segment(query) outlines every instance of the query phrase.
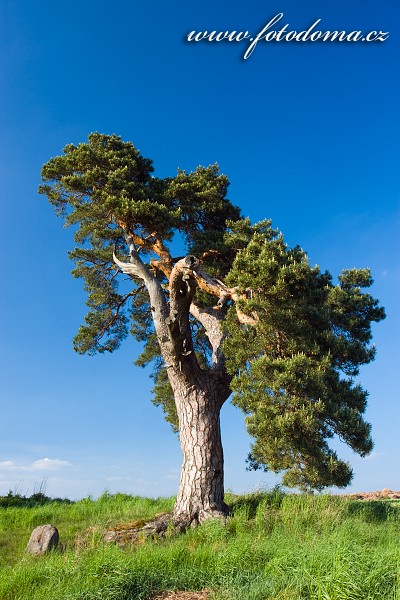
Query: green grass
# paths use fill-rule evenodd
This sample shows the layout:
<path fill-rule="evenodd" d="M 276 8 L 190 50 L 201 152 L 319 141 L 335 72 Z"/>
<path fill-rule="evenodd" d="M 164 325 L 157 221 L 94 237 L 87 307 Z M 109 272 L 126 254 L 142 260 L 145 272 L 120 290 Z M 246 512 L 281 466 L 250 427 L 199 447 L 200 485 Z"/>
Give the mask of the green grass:
<path fill-rule="evenodd" d="M 88 499 L 70 505 L 53 503 L 31 508 L 0 508 L 0 600 L 72 599 L 106 600 L 150 599 L 155 592 L 168 589 L 183 590 L 212 589 L 215 600 L 400 600 L 400 505 L 395 502 L 361 502 L 330 496 L 294 496 L 272 491 L 228 498 L 234 513 L 225 527 L 217 522 L 209 522 L 183 535 L 169 534 L 165 540 L 150 541 L 123 549 L 103 543 L 101 534 L 104 528 L 151 517 L 172 508 L 173 499 L 152 500 L 122 495 L 105 495 L 96 501 Z M 65 550 L 35 559 L 23 553 L 32 528 L 45 522 L 57 525 Z"/>

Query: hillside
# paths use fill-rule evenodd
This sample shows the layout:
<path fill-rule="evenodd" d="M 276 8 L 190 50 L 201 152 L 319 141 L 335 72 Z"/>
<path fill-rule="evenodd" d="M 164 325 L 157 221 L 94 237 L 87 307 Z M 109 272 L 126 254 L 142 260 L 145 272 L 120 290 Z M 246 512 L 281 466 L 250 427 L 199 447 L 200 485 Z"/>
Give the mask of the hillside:
<path fill-rule="evenodd" d="M 73 503 L 48 501 L 41 505 L 0 508 L 0 600 L 168 600 L 376 600 L 390 600 L 398 597 L 400 564 L 400 501 L 396 499 L 363 500 L 329 495 L 287 495 L 278 490 L 239 496 L 227 496 L 233 512 L 225 526 L 211 521 L 182 535 L 169 531 L 163 539 L 140 540 L 123 548 L 103 542 L 103 534 L 106 529 L 146 520 L 172 508 L 174 498 L 148 499 L 117 494 L 105 494 L 97 500 L 89 498 Z M 46 523 L 53 523 L 60 532 L 61 548 L 43 557 L 33 558 L 24 552 L 30 533 L 34 527 Z"/>

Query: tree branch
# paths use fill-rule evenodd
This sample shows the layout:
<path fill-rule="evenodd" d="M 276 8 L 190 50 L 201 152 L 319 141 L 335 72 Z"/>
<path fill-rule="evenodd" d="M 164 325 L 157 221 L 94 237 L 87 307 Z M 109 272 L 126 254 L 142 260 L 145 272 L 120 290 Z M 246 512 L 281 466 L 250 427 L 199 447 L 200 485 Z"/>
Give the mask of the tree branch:
<path fill-rule="evenodd" d="M 119 315 L 120 310 L 128 299 L 129 298 L 134 296 L 138 292 L 140 288 L 138 290 L 134 290 L 126 294 L 117 305 L 114 312 L 111 316 L 108 322 L 99 332 L 95 337 L 95 339 L 97 345 L 110 328 L 116 321 Z"/>
<path fill-rule="evenodd" d="M 213 308 L 202 308 L 192 301 L 190 308 L 190 312 L 195 319 L 203 326 L 212 348 L 212 361 L 214 370 L 220 370 L 224 368 L 225 364 L 224 356 L 221 350 L 221 345 L 225 337 L 225 334 L 222 330 L 221 323 L 223 320 L 225 315 L 221 310 Z"/>
<path fill-rule="evenodd" d="M 139 247 L 150 251 L 159 256 L 159 260 L 153 262 L 157 263 L 157 267 L 169 278 L 173 265 L 172 257 L 168 249 L 165 245 L 163 241 L 155 231 L 144 238 L 136 234 L 129 228 L 125 222 L 119 220 L 117 223 L 125 233 L 125 237 L 129 236 L 133 244 Z"/>
<path fill-rule="evenodd" d="M 237 292 L 237 288 L 228 288 L 224 283 L 217 279 L 211 277 L 199 266 L 194 271 L 196 281 L 200 288 L 204 291 L 219 298 L 217 303 L 214 309 L 220 309 L 230 300 L 234 301 L 237 315 L 240 323 L 253 326 L 258 323 L 258 319 L 257 315 L 249 316 L 242 312 L 237 305 L 237 301 L 244 298 Z"/>
<path fill-rule="evenodd" d="M 169 315 L 168 305 L 165 298 L 164 293 L 159 281 L 152 275 L 147 267 L 142 261 L 135 247 L 133 239 L 129 236 L 126 236 L 126 240 L 129 247 L 130 255 L 130 263 L 120 262 L 113 252 L 114 262 L 119 266 L 122 271 L 130 276 L 142 279 L 148 291 L 150 297 L 151 309 L 153 313 L 153 320 L 160 346 L 168 340 L 168 330 L 166 325 L 166 321 Z"/>
<path fill-rule="evenodd" d="M 199 262 L 197 258 L 191 255 L 189 255 L 178 261 L 171 271 L 169 282 L 170 308 L 170 312 L 167 322 L 171 342 L 173 346 L 175 355 L 175 359 L 181 362 L 183 357 L 191 356 L 192 361 L 197 364 L 197 360 L 193 351 L 193 343 L 189 317 L 189 310 L 196 288 L 196 283 L 193 269 L 198 266 Z"/>
<path fill-rule="evenodd" d="M 199 270 L 202 275 L 197 257 L 189 255 L 177 262 L 172 271 L 169 284 L 170 298 L 170 315 L 168 322 L 171 338 L 177 355 L 188 357 L 181 365 L 186 364 L 193 373 L 193 369 L 200 369 L 193 348 L 193 341 L 189 318 L 189 312 L 201 323 L 211 344 L 213 352 L 213 365 L 211 373 L 215 376 L 213 384 L 219 391 L 219 395 L 222 404 L 230 394 L 230 377 L 225 370 L 225 360 L 221 350 L 221 345 L 224 335 L 220 324 L 226 313 L 216 308 L 202 309 L 193 300 L 196 287 L 199 280 Z M 223 283 L 218 282 L 222 287 L 226 289 Z"/>

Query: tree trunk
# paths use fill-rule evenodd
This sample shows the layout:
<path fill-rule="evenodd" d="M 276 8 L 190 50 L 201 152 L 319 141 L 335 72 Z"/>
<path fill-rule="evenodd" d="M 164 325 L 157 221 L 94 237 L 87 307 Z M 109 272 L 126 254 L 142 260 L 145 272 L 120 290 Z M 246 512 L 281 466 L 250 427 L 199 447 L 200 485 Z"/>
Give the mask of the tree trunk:
<path fill-rule="evenodd" d="M 224 500 L 223 454 L 220 427 L 220 408 L 230 393 L 225 371 L 218 353 L 223 335 L 217 318 L 203 312 L 201 316 L 211 321 L 205 328 L 213 350 L 213 368 L 202 370 L 195 355 L 189 319 L 189 313 L 196 288 L 195 269 L 199 269 L 199 262 L 196 257 L 189 255 L 177 263 L 171 273 L 169 284 L 170 298 L 170 311 L 167 323 L 173 351 L 168 369 L 168 375 L 173 390 L 179 423 L 180 442 L 183 458 L 180 483 L 174 513 L 174 523 L 182 528 L 200 523 L 210 518 L 223 518 L 228 512 Z M 199 316 L 202 311 L 198 308 Z"/>
<path fill-rule="evenodd" d="M 196 278 L 206 277 L 207 286 L 213 286 L 213 280 L 200 271 L 199 260 L 190 254 L 177 262 L 170 273 L 169 282 L 169 306 L 159 281 L 150 272 L 141 260 L 130 237 L 126 237 L 130 249 L 131 263 L 122 263 L 114 256 L 114 260 L 123 271 L 144 281 L 149 294 L 153 319 L 158 341 L 173 392 L 178 415 L 180 441 L 183 457 L 180 485 L 173 515 L 174 524 L 183 529 L 211 518 L 224 518 L 228 512 L 224 500 L 223 454 L 220 427 L 220 409 L 230 393 L 230 378 L 226 372 L 221 346 L 224 335 L 220 326 L 222 314 L 218 308 L 203 309 L 192 302 L 197 284 Z M 207 369 L 201 369 L 195 354 L 189 318 L 190 309 L 204 328 L 212 349 L 212 366 Z"/>
<path fill-rule="evenodd" d="M 220 411 L 222 404 L 217 386 L 213 386 L 213 380 L 205 381 L 189 386 L 185 377 L 174 378 L 173 385 L 179 421 L 179 432 L 183 461 L 181 472 L 180 484 L 174 511 L 174 520 L 176 524 L 184 528 L 190 525 L 194 526 L 210 518 L 224 518 L 227 513 L 227 507 L 224 502 L 224 485 L 223 452 L 220 427 Z"/>
<path fill-rule="evenodd" d="M 182 531 L 195 526 L 211 518 L 224 520 L 228 513 L 228 508 L 224 502 L 223 454 L 220 427 L 220 410 L 227 393 L 221 395 L 224 386 L 214 384 L 213 377 L 203 373 L 190 358 L 182 366 L 182 370 L 174 370 L 169 376 L 175 395 L 175 399 L 179 418 L 180 440 L 183 457 L 180 485 L 173 513 L 166 513 L 159 515 L 144 525 L 113 528 L 106 531 L 103 536 L 105 541 L 117 543 L 122 546 L 148 536 L 164 536 L 170 524 Z"/>

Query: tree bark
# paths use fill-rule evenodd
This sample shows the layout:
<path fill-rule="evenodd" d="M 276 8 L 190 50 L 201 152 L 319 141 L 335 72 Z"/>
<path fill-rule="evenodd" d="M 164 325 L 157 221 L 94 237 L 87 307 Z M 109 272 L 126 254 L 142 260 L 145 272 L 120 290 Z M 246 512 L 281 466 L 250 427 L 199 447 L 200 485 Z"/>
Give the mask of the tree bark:
<path fill-rule="evenodd" d="M 179 422 L 179 432 L 183 461 L 179 488 L 174 513 L 174 522 L 182 528 L 200 523 L 212 517 L 222 518 L 227 514 L 227 508 L 224 502 L 224 486 L 223 453 L 220 426 L 220 409 L 229 395 L 229 386 L 224 369 L 201 369 L 194 353 L 189 320 L 189 310 L 195 308 L 192 302 L 196 285 L 196 271 L 199 261 L 191 255 L 176 264 L 171 273 L 169 282 L 170 300 L 170 312 L 168 324 L 175 357 L 168 369 L 168 375 L 173 390 Z M 214 367 L 217 367 L 217 356 L 222 337 L 220 322 L 210 314 L 206 315 L 203 310 L 203 317 L 210 319 L 206 330 L 213 348 Z"/>
<path fill-rule="evenodd" d="M 228 512 L 224 500 L 224 486 L 223 453 L 220 426 L 220 409 L 230 393 L 229 385 L 230 379 L 225 370 L 225 363 L 220 348 L 224 336 L 221 327 L 222 313 L 215 309 L 202 309 L 192 302 L 199 278 L 204 275 L 200 270 L 198 259 L 190 255 L 177 262 L 171 271 L 169 279 L 169 306 L 166 301 L 162 288 L 141 260 L 130 237 L 126 238 L 130 248 L 130 263 L 122 263 L 114 256 L 115 261 L 125 273 L 143 280 L 149 293 L 155 330 L 173 391 L 179 420 L 179 432 L 183 461 L 179 489 L 173 515 L 174 524 L 182 529 L 196 525 L 210 518 L 224 518 Z M 212 367 L 203 370 L 199 365 L 194 350 L 189 318 L 189 310 L 203 324 L 214 354 Z"/>
<path fill-rule="evenodd" d="M 185 376 L 181 377 L 172 375 L 170 379 L 174 391 L 179 423 L 179 434 L 183 460 L 181 471 L 180 483 L 174 510 L 174 520 L 176 524 L 183 528 L 196 525 L 210 518 L 224 518 L 227 513 L 227 507 L 224 502 L 224 464 L 220 425 L 220 410 L 223 402 L 217 387 L 213 385 L 213 381 L 202 381 L 192 371 L 191 376 L 191 385 Z"/>

